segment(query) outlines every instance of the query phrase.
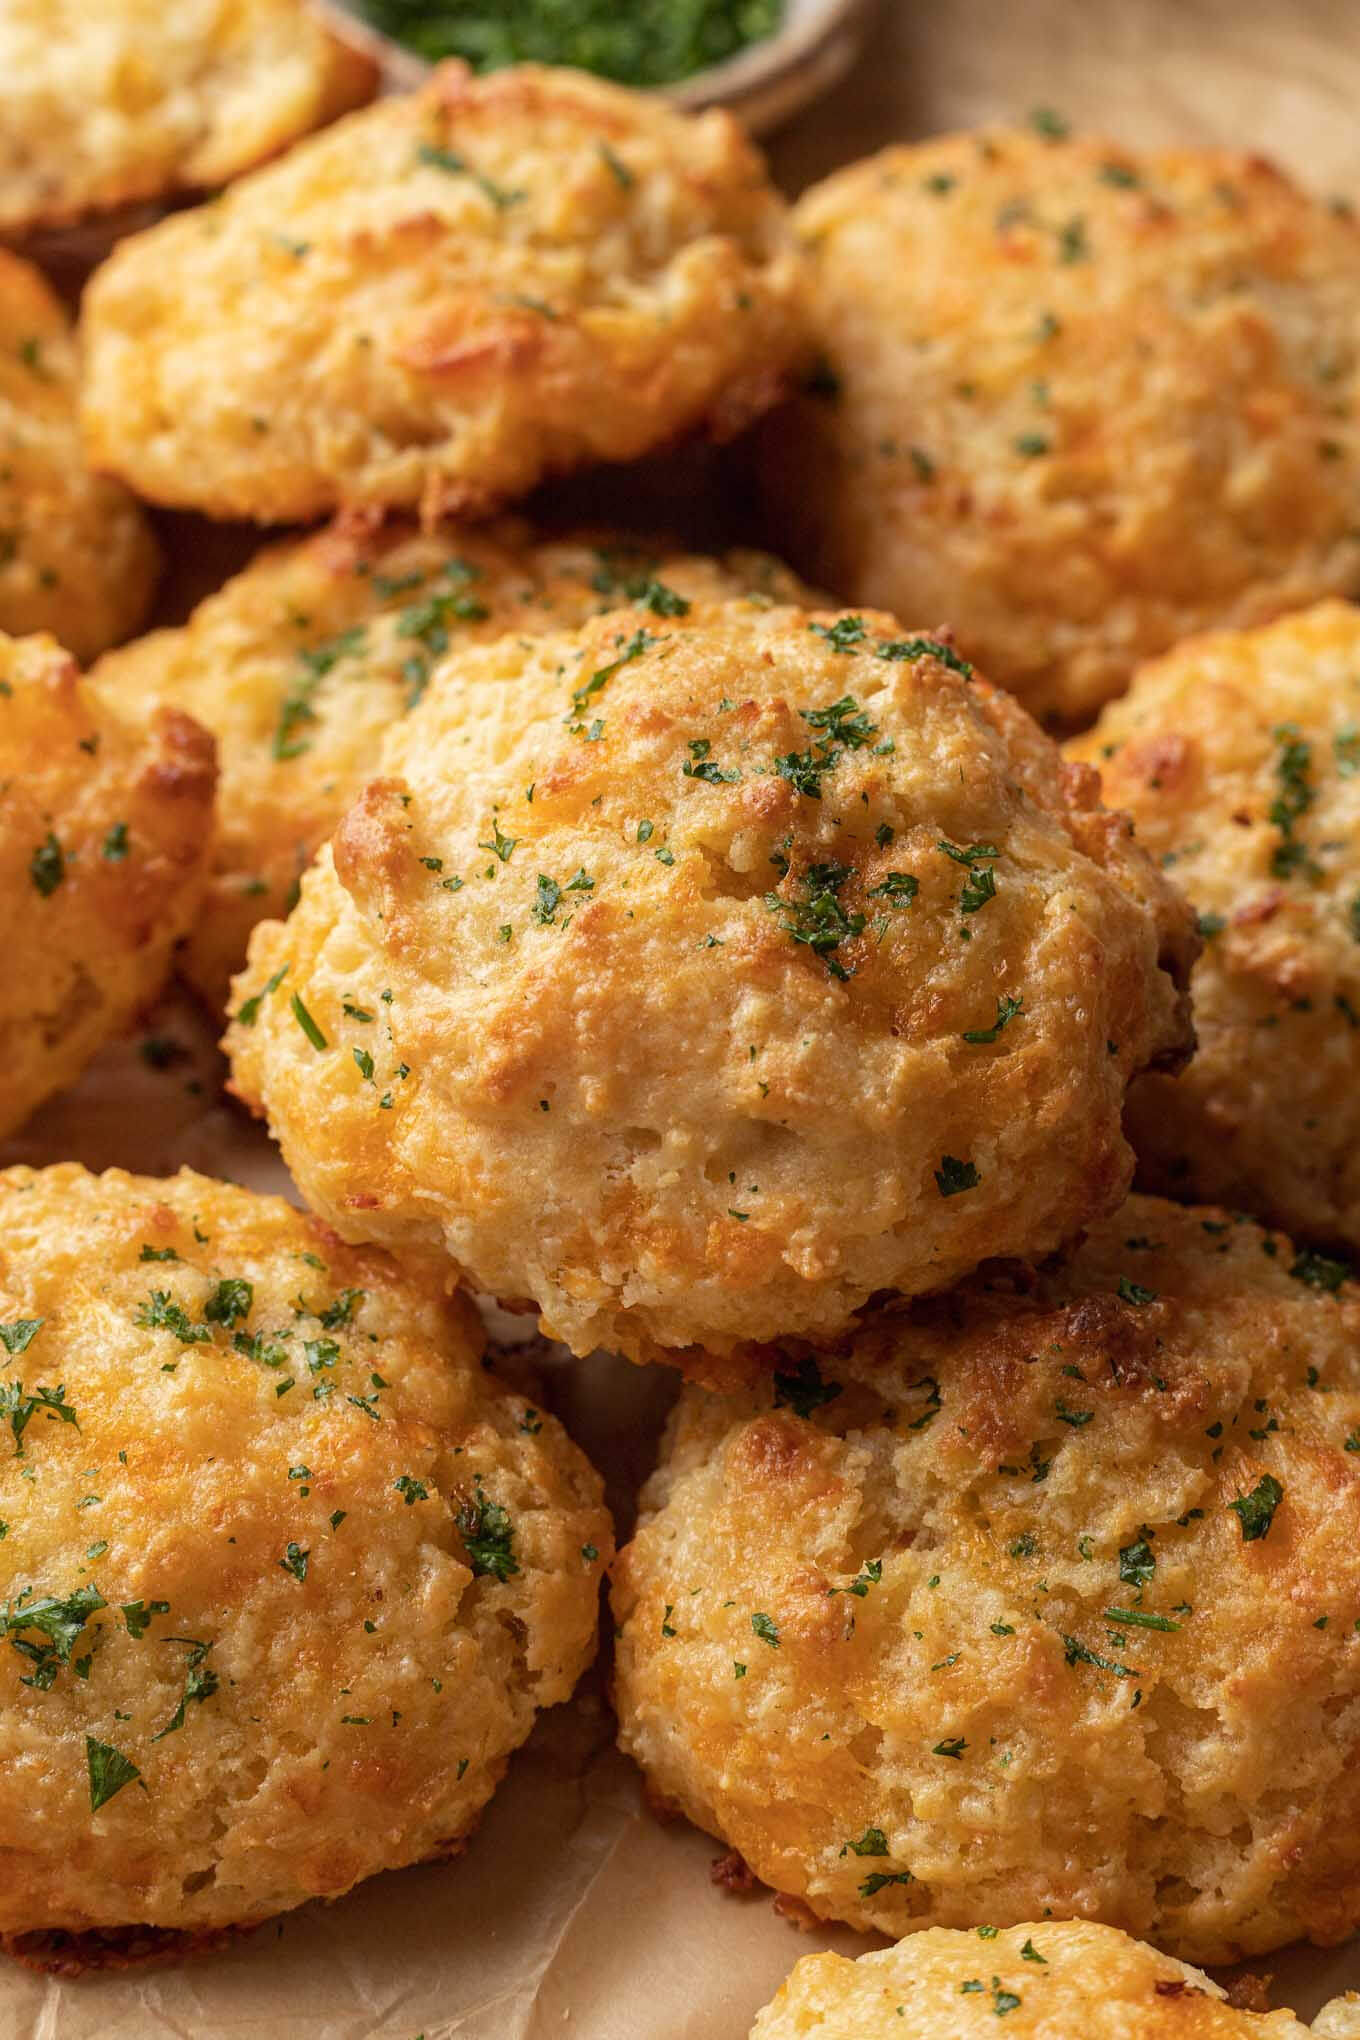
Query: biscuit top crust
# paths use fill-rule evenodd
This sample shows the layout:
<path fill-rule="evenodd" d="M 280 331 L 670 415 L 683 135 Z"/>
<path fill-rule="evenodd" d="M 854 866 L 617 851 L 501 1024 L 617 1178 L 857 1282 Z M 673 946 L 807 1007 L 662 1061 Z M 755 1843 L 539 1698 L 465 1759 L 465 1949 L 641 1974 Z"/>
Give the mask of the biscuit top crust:
<path fill-rule="evenodd" d="M 85 214 L 187 189 L 219 185 L 371 95 L 378 74 L 373 60 L 336 35 L 308 0 L 177 0 L 169 9 L 157 0 L 6 0 L 0 16 L 0 229 L 15 232 L 66 224 Z"/>
<path fill-rule="evenodd" d="M 1197 911 L 1206 946 L 1193 981 L 1201 1054 L 1174 1088 L 1158 1080 L 1135 1088 L 1130 1132 L 1153 1187 L 1227 1200 L 1319 1240 L 1360 1244 L 1360 608 L 1333 600 L 1251 632 L 1218 632 L 1189 642 L 1140 671 L 1132 688 L 1068 754 L 1098 767 L 1108 800 L 1134 816 L 1140 843 L 1185 890 Z"/>
<path fill-rule="evenodd" d="M 155 997 L 169 969 L 171 948 L 198 906 L 206 879 L 213 827 L 214 745 L 208 733 L 176 707 L 130 716 L 81 678 L 74 662 L 50 637 L 0 638 L 0 924 L 6 936 L 6 968 L 0 995 L 0 1130 L 12 1130 L 47 1095 L 69 1081 L 142 1003 Z"/>
<path fill-rule="evenodd" d="M 852 1338 L 819 1346 L 781 1341 L 776 1368 L 749 1394 L 720 1398 L 687 1388 L 615 1579 L 616 1695 L 625 1740 L 657 1792 L 739 1851 L 756 1875 L 826 1916 L 887 1932 L 1087 1913 L 1148 1936 L 1189 1961 L 1225 1962 L 1296 1939 L 1344 1940 L 1360 1916 L 1360 1789 L 1352 1756 L 1360 1713 L 1360 1294 L 1340 1266 L 1219 1210 L 1134 1197 L 1067 1260 L 1034 1275 L 999 1270 L 944 1297 L 873 1315 Z"/>
<path fill-rule="evenodd" d="M 145 1925 L 193 1930 L 250 1922 L 449 1846 L 468 1830 L 538 1706 L 566 1698 L 594 1647 L 598 1577 L 612 1550 L 598 1479 L 556 1423 L 485 1370 L 479 1319 L 439 1269 L 399 1268 L 380 1252 L 347 1249 L 319 1223 L 282 1202 L 185 1172 L 164 1182 L 67 1166 L 0 1172 L 0 1338 L 9 1379 L 0 1394 L 0 1804 L 9 1866 L 0 1897 L 0 1933 Z"/>
<path fill-rule="evenodd" d="M 623 460 L 705 424 L 732 431 L 772 402 L 799 341 L 797 266 L 782 207 L 757 152 L 726 114 L 686 118 L 652 99 L 574 72 L 522 66 L 478 78 L 450 63 L 415 94 L 382 100 L 232 187 L 219 203 L 169 219 L 121 244 L 90 285 L 84 313 L 89 357 L 83 419 L 93 457 L 155 499 L 279 523 L 354 504 L 420 505 L 426 514 L 488 507 L 552 472 L 592 460 Z"/>
<path fill-rule="evenodd" d="M 1129 1170 L 1118 1114 L 1132 1072 L 1185 1054 L 1191 1040 L 1182 990 L 1195 942 L 1187 910 L 1096 796 L 1095 775 L 1070 768 L 1017 704 L 973 676 L 946 641 L 906 632 L 890 617 L 731 602 L 668 615 L 616 613 L 533 643 L 510 639 L 452 657 L 384 747 L 380 773 L 348 814 L 289 923 L 257 931 L 230 1039 L 238 1089 L 266 1108 L 317 1208 L 354 1236 L 439 1240 L 495 1294 L 533 1297 L 568 1343 L 731 1349 L 740 1339 L 839 1326 L 876 1288 L 940 1288 L 991 1254 L 1048 1250 L 1122 1195 Z M 324 1050 L 289 1015 L 294 992 L 314 1015 Z"/>
<path fill-rule="evenodd" d="M 150 601 L 160 566 L 158 550 L 141 511 L 120 483 L 94 476 L 85 467 L 76 421 L 78 366 L 74 334 L 60 301 L 36 268 L 0 247 L 0 630 L 16 635 L 50 629 L 78 659 L 87 660 L 137 627 Z"/>
<path fill-rule="evenodd" d="M 150 633 L 100 661 L 92 676 L 105 693 L 147 711 L 168 702 L 195 716 L 215 732 L 221 767 L 212 904 L 194 928 L 181 966 L 207 1001 L 220 1010 L 256 920 L 290 911 L 302 871 L 370 777 L 386 729 L 418 701 L 435 666 L 450 649 L 510 634 L 531 636 L 562 629 L 612 607 L 635 607 L 639 619 L 748 591 L 787 602 L 808 595 L 796 578 L 768 555 L 742 550 L 711 558 L 606 532 L 548 539 L 514 518 L 483 527 L 447 526 L 423 535 L 406 522 L 356 519 L 262 549 L 244 570 L 199 604 L 186 626 Z"/>
<path fill-rule="evenodd" d="M 854 1961 L 831 1952 L 805 1957 L 757 2020 L 749 2040 L 957 2040 L 996 2035 L 999 2017 L 1010 2040 L 1307 2040 L 1308 2031 L 1288 2010 L 1261 2014 L 1234 2008 L 1210 1977 L 1112 1928 L 1089 1922 L 1045 1919 L 1012 1927 L 962 1931 L 929 1929 Z"/>
<path fill-rule="evenodd" d="M 892 148 L 830 176 L 795 209 L 824 371 L 787 424 L 771 425 L 776 480 L 770 507 L 804 530 L 791 556 L 845 597 L 948 618 L 967 652 L 1040 714 L 1072 727 L 1125 685 L 1137 661 L 1219 621 L 1250 625 L 1327 594 L 1360 590 L 1360 450 L 1356 442 L 1360 237 L 1351 209 L 1312 198 L 1263 160 L 1223 150 L 1132 151 L 1109 142 L 994 130 Z"/>

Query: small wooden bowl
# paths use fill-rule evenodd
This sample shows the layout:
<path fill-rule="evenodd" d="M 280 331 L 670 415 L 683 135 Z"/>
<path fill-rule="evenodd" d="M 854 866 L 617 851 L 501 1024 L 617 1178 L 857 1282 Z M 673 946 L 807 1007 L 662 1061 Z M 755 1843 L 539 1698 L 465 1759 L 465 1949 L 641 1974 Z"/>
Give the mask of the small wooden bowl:
<path fill-rule="evenodd" d="M 784 24 L 771 36 L 737 53 L 732 58 L 661 90 L 672 103 L 690 112 L 719 105 L 732 111 L 752 133 L 771 131 L 840 81 L 856 59 L 876 0 L 786 0 Z M 381 65 L 388 90 L 408 90 L 419 84 L 431 66 L 393 40 L 371 28 L 342 0 L 321 0 L 338 31 L 372 53 Z"/>

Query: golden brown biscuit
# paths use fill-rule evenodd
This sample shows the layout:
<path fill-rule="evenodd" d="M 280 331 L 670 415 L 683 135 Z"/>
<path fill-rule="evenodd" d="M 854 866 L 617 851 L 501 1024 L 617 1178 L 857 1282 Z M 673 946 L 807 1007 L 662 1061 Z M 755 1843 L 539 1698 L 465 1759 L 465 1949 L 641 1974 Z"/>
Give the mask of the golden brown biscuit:
<path fill-rule="evenodd" d="M 1008 2040 L 1307 2040 L 1309 2031 L 1288 2009 L 1261 2014 L 1234 2008 L 1210 1977 L 1116 1930 L 1087 1922 L 1044 1920 L 1002 1929 L 928 1930 L 854 1961 L 828 1952 L 802 1958 L 773 2002 L 759 2014 L 749 2040 L 956 2040 L 1005 2032 Z"/>
<path fill-rule="evenodd" d="M 445 1249 L 482 1289 L 536 1302 L 550 1331 L 580 1353 L 599 1345 L 709 1368 L 750 1339 L 839 1330 L 874 1291 L 941 1288 L 991 1255 L 1047 1252 L 1123 1196 L 1132 1162 L 1118 1129 L 1124 1088 L 1136 1070 L 1184 1055 L 1191 1039 L 1182 987 L 1195 944 L 1188 910 L 1111 815 L 1016 703 L 974 677 L 945 643 L 903 633 L 893 619 L 730 601 L 671 616 L 618 612 L 534 641 L 511 638 L 451 656 L 383 747 L 379 770 L 308 877 L 291 919 L 256 929 L 229 1040 L 238 1092 L 266 1115 L 307 1198 L 348 1236 Z"/>
<path fill-rule="evenodd" d="M 372 60 L 338 38 L 307 0 L 179 0 L 170 10 L 153 0 L 4 0 L 0 7 L 0 230 L 12 234 L 61 223 L 137 200 L 224 183 L 370 95 L 377 77 Z"/>
<path fill-rule="evenodd" d="M 1217 634 L 1192 641 L 1142 671 L 1131 689 L 1071 751 L 1100 767 L 1108 799 L 1134 815 L 1141 843 L 1189 893 L 1207 940 L 1193 984 L 1200 1050 L 1189 1072 L 1174 1085 L 1152 1077 L 1133 1086 L 1127 1122 L 1147 1188 L 1223 1201 L 1314 1239 L 1360 1247 L 1360 609 L 1332 601 L 1253 632 Z"/>
<path fill-rule="evenodd" d="M 0 1173 L 0 1330 L 12 1375 L 0 1406 L 13 1449 L 0 1462 L 0 1660 L 1 1937 L 131 1926 L 202 1931 L 257 1921 L 317 1897 L 336 1897 L 371 1873 L 452 1850 L 469 1832 L 538 1708 L 567 1698 L 594 1650 L 598 1578 L 612 1546 L 598 1478 L 556 1423 L 484 1373 L 477 1316 L 437 1273 L 402 1272 L 380 1252 L 355 1252 L 287 1205 L 185 1171 L 169 1181 L 61 1167 Z"/>
<path fill-rule="evenodd" d="M 36 268 L 0 248 L 0 630 L 14 635 L 49 629 L 80 659 L 87 660 L 134 629 L 149 606 L 159 568 L 159 555 L 142 513 L 119 483 L 94 477 L 85 467 L 75 416 L 77 368 L 74 340 L 64 311 Z"/>
<path fill-rule="evenodd" d="M 211 737 L 177 708 L 129 718 L 95 692 L 53 640 L 43 637 L 0 641 L 0 921 L 6 936 L 4 990 L 0 997 L 0 1133 L 14 1129 L 46 1097 L 74 1079 L 96 1051 L 156 994 L 169 971 L 172 946 L 188 927 L 205 885 L 213 828 L 214 753 Z"/>
<path fill-rule="evenodd" d="M 951 1296 L 879 1316 L 839 1347 L 781 1346 L 772 1382 L 723 1400 L 687 1389 L 615 1577 L 616 1695 L 623 1740 L 659 1796 L 737 1849 L 757 1876 L 827 1916 L 885 1932 L 1083 1915 L 1149 1937 L 1189 1961 L 1223 1962 L 1301 1937 L 1340 1942 L 1360 1918 L 1360 1291 L 1330 1286 L 1342 1272 L 1219 1210 L 1133 1198 L 1061 1267 L 975 1283 Z"/>
<path fill-rule="evenodd" d="M 1305 195 L 1260 159 L 1201 149 L 1140 154 L 1099 141 L 1056 141 L 998 130 L 894 148 L 836 174 L 805 197 L 795 213 L 825 365 L 811 393 L 770 427 L 768 504 L 795 560 L 846 599 L 948 618 L 969 655 L 1043 717 L 1078 725 L 1126 685 L 1137 662 L 1214 623 L 1248 625 L 1327 594 L 1360 591 L 1360 459 L 1356 439 L 1360 234 L 1351 215 Z"/>
<path fill-rule="evenodd" d="M 805 593 L 795 578 L 766 555 L 739 551 L 717 561 L 613 537 L 536 542 L 527 525 L 508 522 L 496 528 L 414 535 L 409 526 L 341 526 L 272 547 L 200 605 L 186 627 L 152 633 L 100 662 L 95 679 L 140 714 L 165 701 L 187 710 L 214 732 L 221 766 L 215 867 L 206 908 L 190 933 L 183 967 L 196 988 L 215 1007 L 224 1005 L 231 976 L 244 962 L 250 930 L 261 917 L 286 915 L 295 901 L 300 874 L 372 774 L 382 734 L 419 697 L 433 664 L 449 646 L 563 628 L 609 607 L 635 605 L 640 618 L 682 610 L 686 603 L 750 591 L 787 601 Z"/>
<path fill-rule="evenodd" d="M 596 461 L 624 461 L 704 423 L 730 430 L 772 402 L 797 341 L 797 271 L 781 208 L 756 151 L 724 113 L 692 119 L 585 74 L 524 66 L 479 79 L 452 63 L 416 94 L 388 99 L 296 148 L 280 163 L 239 182 L 218 204 L 176 217 L 124 242 L 91 282 L 84 311 L 89 363 L 83 416 L 92 459 L 155 500 L 274 522 L 313 517 L 341 504 L 422 505 L 426 512 L 477 509 L 528 489 L 545 474 Z"/>

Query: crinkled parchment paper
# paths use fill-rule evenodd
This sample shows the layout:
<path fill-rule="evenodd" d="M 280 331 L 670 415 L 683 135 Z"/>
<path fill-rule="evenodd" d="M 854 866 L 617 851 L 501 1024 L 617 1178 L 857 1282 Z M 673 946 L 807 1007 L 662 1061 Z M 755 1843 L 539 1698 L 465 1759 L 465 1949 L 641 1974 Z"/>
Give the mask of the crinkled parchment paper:
<path fill-rule="evenodd" d="M 733 1898 L 709 1882 L 718 1845 L 683 1826 L 660 1827 L 643 1807 L 635 1774 L 612 1750 L 609 1714 L 599 1682 L 541 1721 L 461 1860 L 377 1878 L 333 1907 L 312 1907 L 182 1967 L 54 1980 L 0 1967 L 0 2040 L 417 2040 L 744 2040 L 752 2017 L 800 1954 L 825 1945 L 854 1952 L 870 1944 L 846 1932 L 801 1935 L 775 1913 L 768 1892 Z M 883 141 L 1055 106 L 1080 126 L 1136 142 L 1212 138 L 1275 157 L 1320 190 L 1360 195 L 1360 7 L 1343 0 L 884 0 L 881 27 L 856 75 L 774 144 L 776 167 L 791 189 Z M 288 1189 L 264 1136 L 219 1099 L 220 1070 L 206 1029 L 191 1008 L 170 1005 L 7 1147 L 2 1159 L 169 1171 L 184 1163 L 264 1188 Z M 549 1357 L 546 1395 L 608 1475 L 621 1517 L 646 1463 L 671 1390 L 666 1377 L 603 1359 L 572 1367 Z M 1258 1966 L 1275 1972 L 1274 2000 L 1310 2014 L 1329 1994 L 1360 1983 L 1360 1944 L 1328 1953 L 1299 1948 Z M 148 1033 L 163 1046 L 155 1069 L 140 1051 Z"/>

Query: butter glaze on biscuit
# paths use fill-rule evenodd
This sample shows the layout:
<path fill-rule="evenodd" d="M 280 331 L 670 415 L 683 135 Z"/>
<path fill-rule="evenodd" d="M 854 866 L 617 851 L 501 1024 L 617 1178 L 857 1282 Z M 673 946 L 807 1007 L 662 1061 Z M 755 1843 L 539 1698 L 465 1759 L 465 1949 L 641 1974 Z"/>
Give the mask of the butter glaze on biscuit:
<path fill-rule="evenodd" d="M 783 210 L 756 151 L 725 113 L 686 118 L 652 99 L 577 73 L 523 65 L 478 79 L 454 63 L 441 67 L 419 93 L 382 100 L 233 186 L 217 204 L 174 217 L 122 243 L 90 284 L 84 313 L 88 369 L 83 416 L 91 459 L 154 500 L 277 524 L 357 505 L 420 506 L 425 513 L 479 511 L 526 491 L 545 475 L 591 462 L 628 460 L 696 428 L 733 431 L 774 401 L 801 338 L 797 268 Z"/>
<path fill-rule="evenodd" d="M 1224 1211 L 1134 1197 L 1063 1264 L 872 1317 L 856 1336 L 828 1347 L 785 1342 L 757 1390 L 721 1399 L 687 1388 L 642 1505 L 638 1533 L 615 1565 L 616 1699 L 624 1747 L 643 1766 L 654 1794 L 739 1851 L 757 1877 L 825 1916 L 886 1933 L 1083 1915 L 1152 1939 L 1186 1961 L 1225 1963 L 1304 1937 L 1331 1946 L 1360 1923 L 1360 1558 L 1360 1292 L 1319 1288 L 1316 1260 Z"/>
<path fill-rule="evenodd" d="M 1356 437 L 1360 232 L 1349 210 L 1306 195 L 1263 160 L 1220 150 L 1133 151 L 1097 140 L 1056 140 L 998 130 L 892 148 L 836 173 L 801 199 L 794 222 L 809 270 L 808 302 L 825 363 L 816 390 L 770 424 L 767 473 L 770 520 L 792 559 L 842 598 L 947 619 L 965 651 L 1044 719 L 1077 728 L 1127 685 L 1136 665 L 1198 629 L 1251 625 L 1326 595 L 1360 593 L 1360 450 Z"/>
<path fill-rule="evenodd" d="M 1126 1082 L 1148 1064 L 1179 1061 L 1191 1039 L 1182 987 L 1195 944 L 1188 910 L 1097 799 L 1095 775 L 1071 769 L 1014 701 L 971 676 L 945 642 L 904 633 L 894 620 L 734 601 L 661 616 L 619 612 L 532 642 L 514 638 L 451 655 L 384 746 L 378 771 L 311 872 L 289 922 L 256 928 L 229 1038 L 237 1092 L 267 1116 L 306 1198 L 348 1237 L 446 1250 L 484 1291 L 537 1304 L 546 1327 L 580 1353 L 598 1344 L 691 1366 L 741 1365 L 741 1342 L 794 1331 L 836 1333 L 874 1291 L 941 1289 L 989 1256 L 1048 1252 L 1123 1196 L 1132 1164 L 1119 1125 Z"/>
<path fill-rule="evenodd" d="M 466 1838 L 539 1708 L 567 1698 L 594 1652 L 599 1578 L 613 1548 L 599 1480 L 558 1424 L 485 1370 L 478 1317 L 438 1270 L 396 1267 L 383 1253 L 353 1250 L 290 1205 L 186 1172 L 164 1182 L 67 1166 L 0 1173 L 0 1312 L 22 1394 L 6 1403 L 6 1452 L 0 1459 L 0 1608 L 0 1848 L 0 1937 L 17 1953 L 42 1955 L 50 1933 L 153 1928 L 200 1936 L 342 1894 L 367 1875 L 451 1851 Z"/>

